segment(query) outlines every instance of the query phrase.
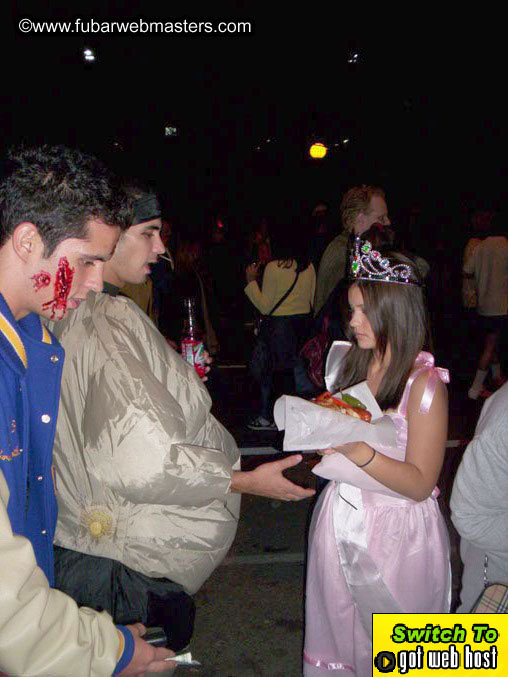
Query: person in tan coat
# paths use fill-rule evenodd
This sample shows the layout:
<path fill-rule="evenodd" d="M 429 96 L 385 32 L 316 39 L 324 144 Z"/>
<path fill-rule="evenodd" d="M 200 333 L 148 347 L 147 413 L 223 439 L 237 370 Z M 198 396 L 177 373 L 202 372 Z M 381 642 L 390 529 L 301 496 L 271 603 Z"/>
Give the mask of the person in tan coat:
<path fill-rule="evenodd" d="M 125 282 L 142 283 L 164 248 L 160 238 L 160 210 L 156 197 L 147 193 L 134 202 L 134 224 L 121 236 L 113 257 L 105 264 L 105 292 L 91 295 L 75 314 L 53 328 L 68 353 L 63 375 L 60 415 L 55 443 L 55 461 L 60 515 L 56 532 L 56 585 L 82 603 L 110 610 L 118 623 L 134 617 L 165 629 L 171 648 L 177 649 L 191 638 L 193 613 L 189 595 L 196 592 L 224 558 L 234 539 L 239 518 L 240 494 L 245 492 L 285 500 L 299 500 L 315 493 L 289 482 L 281 472 L 302 460 L 298 455 L 258 467 L 252 472 L 241 472 L 239 453 L 232 435 L 212 416 L 210 395 L 194 370 L 170 346 L 145 313 L 120 292 Z"/>

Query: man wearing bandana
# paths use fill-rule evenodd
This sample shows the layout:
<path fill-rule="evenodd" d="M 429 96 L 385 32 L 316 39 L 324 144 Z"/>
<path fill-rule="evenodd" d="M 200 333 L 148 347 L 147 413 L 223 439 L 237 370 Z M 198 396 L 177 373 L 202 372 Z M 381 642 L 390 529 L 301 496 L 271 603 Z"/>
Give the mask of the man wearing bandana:
<path fill-rule="evenodd" d="M 295 485 L 283 477 L 282 471 L 302 460 L 299 455 L 263 465 L 251 472 L 240 472 L 239 452 L 232 436 L 210 413 L 211 405 L 209 394 L 193 369 L 170 346 L 151 321 L 132 301 L 119 293 L 125 283 L 142 283 L 164 248 L 160 238 L 161 212 L 155 195 L 143 188 L 130 189 L 134 207 L 134 225 L 122 234 L 113 256 L 104 267 L 105 290 L 92 296 L 68 319 L 53 328 L 68 353 L 62 381 L 61 411 L 54 445 L 60 515 L 56 533 L 56 585 L 83 604 L 109 610 L 116 620 L 136 618 L 150 626 L 162 626 L 168 638 L 168 647 L 178 650 L 187 644 L 192 633 L 194 606 L 190 595 L 196 592 L 224 558 L 234 538 L 239 517 L 240 493 L 250 493 L 285 500 L 300 500 L 315 493 Z"/>

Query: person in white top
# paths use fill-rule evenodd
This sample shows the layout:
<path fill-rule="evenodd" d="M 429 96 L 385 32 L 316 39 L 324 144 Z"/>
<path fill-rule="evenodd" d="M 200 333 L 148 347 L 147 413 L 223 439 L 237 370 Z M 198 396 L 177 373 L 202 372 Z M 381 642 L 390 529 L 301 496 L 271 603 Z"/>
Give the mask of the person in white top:
<path fill-rule="evenodd" d="M 506 326 L 508 317 L 508 240 L 505 235 L 506 221 L 499 213 L 493 220 L 489 235 L 477 246 L 469 260 L 464 264 L 464 275 L 474 278 L 477 292 L 477 311 L 481 327 L 485 336 L 483 346 L 474 380 L 468 392 L 469 398 L 476 400 L 480 395 L 490 366 L 492 370 L 494 385 L 498 387 L 504 382 L 497 353 L 500 337 Z"/>

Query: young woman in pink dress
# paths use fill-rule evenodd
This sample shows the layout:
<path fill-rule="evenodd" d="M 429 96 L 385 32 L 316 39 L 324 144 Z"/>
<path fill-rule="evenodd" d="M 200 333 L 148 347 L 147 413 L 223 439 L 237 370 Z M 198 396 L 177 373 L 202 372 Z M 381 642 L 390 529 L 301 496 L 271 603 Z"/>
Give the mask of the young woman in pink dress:
<path fill-rule="evenodd" d="M 436 499 L 439 492 L 436 486 L 444 458 L 448 416 L 447 391 L 448 371 L 434 367 L 433 355 L 422 351 L 427 338 L 427 322 L 422 290 L 416 273 L 407 258 L 394 254 L 384 257 L 367 243 L 357 239 L 352 262 L 353 283 L 348 292 L 352 346 L 343 361 L 337 385 L 343 388 L 366 380 L 382 411 L 392 419 L 397 433 L 396 448 L 373 447 L 360 441 L 322 450 L 323 454 L 342 454 L 366 473 L 361 488 L 346 482 L 342 471 L 326 486 L 315 508 L 310 529 L 306 593 L 306 624 L 303 671 L 306 676 L 323 675 L 330 672 L 367 677 L 372 674 L 372 613 L 449 612 L 451 586 L 448 533 Z"/>

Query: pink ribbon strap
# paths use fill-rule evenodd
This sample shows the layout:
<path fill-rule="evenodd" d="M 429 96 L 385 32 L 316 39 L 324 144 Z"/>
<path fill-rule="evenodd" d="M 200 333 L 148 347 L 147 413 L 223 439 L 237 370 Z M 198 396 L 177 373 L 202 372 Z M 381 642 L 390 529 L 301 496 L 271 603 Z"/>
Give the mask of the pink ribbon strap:
<path fill-rule="evenodd" d="M 425 351 L 421 351 L 416 359 L 414 369 L 409 378 L 399 408 L 399 412 L 405 417 L 407 413 L 407 408 L 411 386 L 418 375 L 423 371 L 430 371 L 429 376 L 420 404 L 419 411 L 425 414 L 429 412 L 436 389 L 438 378 L 445 384 L 450 383 L 449 371 L 446 369 L 435 367 L 433 355 Z"/>
<path fill-rule="evenodd" d="M 347 664 L 340 662 L 327 662 L 320 659 L 316 659 L 311 657 L 304 650 L 304 661 L 309 664 L 315 667 L 324 669 L 329 670 L 346 670 L 354 673 L 354 669 L 352 665 Z"/>

